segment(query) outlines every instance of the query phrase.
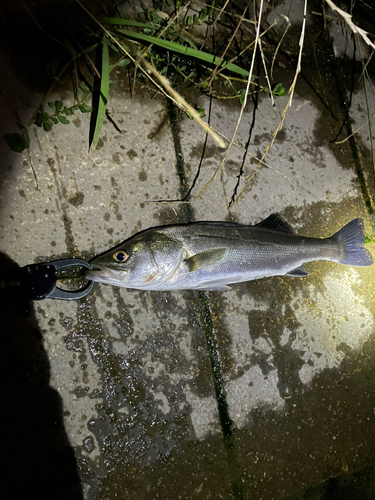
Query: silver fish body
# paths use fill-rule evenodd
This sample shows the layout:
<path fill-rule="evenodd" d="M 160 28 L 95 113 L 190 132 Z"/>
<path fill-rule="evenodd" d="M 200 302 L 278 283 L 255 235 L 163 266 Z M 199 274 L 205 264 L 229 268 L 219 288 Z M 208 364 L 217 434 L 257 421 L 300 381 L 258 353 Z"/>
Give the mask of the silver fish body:
<path fill-rule="evenodd" d="M 304 263 L 317 260 L 326 260 L 352 266 L 370 266 L 373 262 L 371 254 L 363 247 L 364 239 L 363 223 L 361 219 L 355 219 L 330 238 L 322 239 L 297 236 L 289 226 L 275 213 L 257 225 L 250 226 L 221 222 L 205 222 L 157 227 L 148 229 L 139 233 L 90 262 L 94 270 L 86 272 L 87 279 L 123 287 L 147 290 L 177 290 L 181 289 L 204 290 L 230 290 L 229 284 L 247 281 L 271 276 L 286 275 L 297 277 L 308 276 L 303 267 Z"/>

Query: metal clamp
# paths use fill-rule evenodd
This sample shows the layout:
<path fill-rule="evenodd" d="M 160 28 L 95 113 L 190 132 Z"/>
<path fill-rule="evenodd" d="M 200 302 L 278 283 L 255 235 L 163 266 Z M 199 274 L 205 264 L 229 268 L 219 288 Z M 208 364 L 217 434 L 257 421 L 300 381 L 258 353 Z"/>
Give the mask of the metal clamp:
<path fill-rule="evenodd" d="M 94 283 L 90 281 L 82 288 L 72 291 L 64 290 L 56 286 L 57 276 L 58 271 L 69 267 L 76 266 L 84 267 L 90 270 L 92 269 L 91 265 L 80 259 L 62 259 L 45 263 L 27 265 L 21 269 L 21 279 L 24 288 L 27 292 L 27 298 L 34 300 L 41 300 L 47 298 L 66 300 L 75 300 L 84 297 L 92 290 Z"/>

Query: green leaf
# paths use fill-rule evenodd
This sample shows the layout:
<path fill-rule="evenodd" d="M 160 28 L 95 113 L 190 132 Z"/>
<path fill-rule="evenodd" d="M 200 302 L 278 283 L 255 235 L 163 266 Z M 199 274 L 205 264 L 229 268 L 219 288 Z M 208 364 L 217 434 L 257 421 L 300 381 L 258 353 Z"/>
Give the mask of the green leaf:
<path fill-rule="evenodd" d="M 287 92 L 285 88 L 284 88 L 282 83 L 279 83 L 275 85 L 272 91 L 273 95 L 279 96 L 283 96 L 287 95 Z"/>
<path fill-rule="evenodd" d="M 365 244 L 368 243 L 375 243 L 375 238 L 371 236 L 366 234 L 365 237 Z"/>
<path fill-rule="evenodd" d="M 48 102 L 48 106 L 54 111 L 56 111 L 56 103 L 54 102 Z"/>
<path fill-rule="evenodd" d="M 220 62 L 220 58 L 199 50 L 166 40 L 136 32 L 119 29 L 118 31 L 127 37 L 142 40 L 161 47 L 165 49 L 199 59 L 217 66 Z M 232 63 L 228 64 L 225 62 L 221 62 L 221 66 L 230 71 L 245 77 L 249 75 L 248 71 Z"/>
<path fill-rule="evenodd" d="M 236 92 L 237 97 L 238 95 L 240 105 L 242 106 L 243 102 L 244 102 L 245 94 L 245 89 L 240 89 L 240 90 Z"/>
<path fill-rule="evenodd" d="M 203 89 L 207 88 L 208 84 L 208 82 L 206 81 L 204 82 L 203 82 L 201 86 Z"/>
<path fill-rule="evenodd" d="M 65 106 L 63 111 L 67 116 L 75 114 L 74 113 L 74 112 L 73 108 L 69 108 Z"/>
<path fill-rule="evenodd" d="M 99 100 L 95 126 L 92 144 L 94 148 L 97 146 L 99 140 L 102 127 L 105 115 L 108 98 L 109 90 L 109 62 L 108 49 L 107 38 L 105 34 L 103 36 L 102 63 Z"/>
<path fill-rule="evenodd" d="M 152 28 L 155 26 L 160 26 L 159 24 L 151 23 L 139 22 L 131 20 L 119 18 L 115 18 L 111 17 L 105 19 L 105 23 L 116 25 L 129 26 L 147 28 Z M 143 19 L 143 16 L 141 16 L 142 12 L 139 17 Z M 155 19 L 160 19 L 157 15 Z"/>
<path fill-rule="evenodd" d="M 96 47 L 96 45 L 92 46 L 85 48 L 82 52 L 86 54 L 93 52 Z"/>
<path fill-rule="evenodd" d="M 207 17 L 208 15 L 206 7 L 205 9 L 204 9 L 200 12 L 199 19 L 200 21 L 204 21 Z"/>
<path fill-rule="evenodd" d="M 116 65 L 120 67 L 124 67 L 130 64 L 131 60 L 127 58 L 123 58 L 125 59 L 120 60 Z"/>
<path fill-rule="evenodd" d="M 202 118 L 206 116 L 205 113 L 205 111 L 203 107 L 199 106 L 198 112 L 200 117 Z"/>
<path fill-rule="evenodd" d="M 60 115 L 57 117 L 59 121 L 63 124 L 69 124 L 70 122 L 65 116 L 61 115 Z"/>
<path fill-rule="evenodd" d="M 52 127 L 52 124 L 48 122 L 44 122 L 43 125 L 44 130 L 48 132 L 51 131 Z"/>
<path fill-rule="evenodd" d="M 11 150 L 12 151 L 21 153 L 22 152 L 29 147 L 30 143 L 29 137 L 27 132 L 25 136 L 21 135 L 17 133 L 13 133 L 11 134 L 6 134 L 4 135 L 4 139 Z"/>
<path fill-rule="evenodd" d="M 60 112 L 63 108 L 63 102 L 60 100 L 56 100 L 55 102 L 55 106 L 56 112 Z"/>
<path fill-rule="evenodd" d="M 119 53 L 119 49 L 118 48 L 115 44 L 110 41 L 108 41 L 108 44 L 111 49 L 112 50 L 118 53 Z"/>
<path fill-rule="evenodd" d="M 80 102 L 82 101 L 84 96 L 83 91 L 79 88 L 78 87 L 76 94 L 77 101 Z"/>
<path fill-rule="evenodd" d="M 216 1 L 212 1 L 211 3 L 211 7 L 208 12 L 209 16 L 212 16 L 214 12 L 215 2 Z"/>
<path fill-rule="evenodd" d="M 186 42 L 192 48 L 196 49 L 196 47 L 192 40 L 187 37 L 181 32 L 179 34 L 180 39 Z"/>
<path fill-rule="evenodd" d="M 53 124 L 57 124 L 58 122 L 58 120 L 56 116 L 51 116 L 50 119 L 53 123 Z M 44 122 L 47 123 L 49 122 Z"/>
<path fill-rule="evenodd" d="M 82 113 L 88 113 L 92 111 L 92 107 L 87 105 L 86 103 L 83 103 L 78 106 L 78 107 Z"/>
<path fill-rule="evenodd" d="M 42 126 L 44 122 L 49 120 L 50 115 L 44 112 L 38 112 L 36 116 L 34 122 L 36 126 L 40 127 Z"/>
<path fill-rule="evenodd" d="M 79 84 L 80 89 L 86 92 L 90 92 L 90 90 L 86 83 L 83 81 L 82 80 Z"/>

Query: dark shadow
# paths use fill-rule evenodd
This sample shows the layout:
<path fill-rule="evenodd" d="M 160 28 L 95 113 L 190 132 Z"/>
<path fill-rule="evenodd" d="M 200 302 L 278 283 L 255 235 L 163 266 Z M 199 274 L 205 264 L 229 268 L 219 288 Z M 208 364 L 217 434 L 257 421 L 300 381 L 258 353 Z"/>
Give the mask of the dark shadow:
<path fill-rule="evenodd" d="M 49 386 L 50 366 L 43 344 L 43 340 L 35 316 L 33 304 L 15 293 L 10 294 L 0 288 L 0 373 L 1 389 L 0 426 L 2 435 L 0 449 L 2 479 L 0 483 L 0 498 L 28 500 L 26 499 L 83 500 L 82 491 L 73 450 L 68 441 L 63 422 L 62 401 L 57 391 Z M 17 275 L 18 266 L 4 254 L 0 253 L 0 281 Z"/>

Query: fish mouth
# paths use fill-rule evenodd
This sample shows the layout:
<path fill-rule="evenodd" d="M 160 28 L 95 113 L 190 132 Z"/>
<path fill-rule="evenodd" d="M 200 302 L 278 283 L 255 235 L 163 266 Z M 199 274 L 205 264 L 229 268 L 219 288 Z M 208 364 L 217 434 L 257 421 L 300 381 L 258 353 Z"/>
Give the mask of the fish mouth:
<path fill-rule="evenodd" d="M 92 281 L 105 283 L 110 284 L 117 284 L 123 282 L 127 275 L 127 270 L 123 271 L 113 270 L 106 267 L 97 264 L 91 267 L 93 268 L 84 272 L 84 277 L 88 280 Z"/>
<path fill-rule="evenodd" d="M 103 275 L 105 271 L 102 267 L 98 266 L 93 266 L 92 269 L 84 271 L 84 277 L 88 280 L 95 281 L 99 281 L 99 278 Z"/>

